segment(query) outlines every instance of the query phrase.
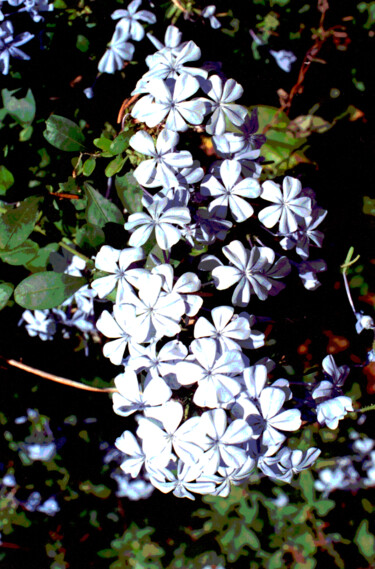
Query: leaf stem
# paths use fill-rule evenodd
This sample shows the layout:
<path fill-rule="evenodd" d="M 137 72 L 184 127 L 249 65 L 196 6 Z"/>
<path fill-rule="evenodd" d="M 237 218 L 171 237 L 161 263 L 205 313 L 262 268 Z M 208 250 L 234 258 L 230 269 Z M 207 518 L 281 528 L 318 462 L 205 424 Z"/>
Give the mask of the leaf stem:
<path fill-rule="evenodd" d="M 72 254 L 79 257 L 87 262 L 91 261 L 90 260 L 88 257 L 83 254 L 79 252 L 69 245 L 62 240 L 59 243 L 60 246 L 65 249 Z"/>

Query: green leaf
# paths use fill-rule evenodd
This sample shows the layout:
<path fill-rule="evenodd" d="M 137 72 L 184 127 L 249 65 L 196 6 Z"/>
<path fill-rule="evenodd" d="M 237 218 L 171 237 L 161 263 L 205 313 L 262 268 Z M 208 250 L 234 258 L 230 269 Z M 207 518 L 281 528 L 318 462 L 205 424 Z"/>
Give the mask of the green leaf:
<path fill-rule="evenodd" d="M 96 147 L 103 151 L 108 152 L 113 141 L 103 136 L 102 137 L 94 139 L 94 141 L 93 142 Z"/>
<path fill-rule="evenodd" d="M 37 256 L 39 248 L 37 244 L 30 240 L 26 240 L 26 241 L 17 247 L 13 249 L 9 250 L 0 250 L 0 259 L 4 262 L 8 264 L 16 266 L 20 266 L 25 265 L 31 261 Z"/>
<path fill-rule="evenodd" d="M 47 141 L 53 146 L 64 151 L 79 151 L 84 149 L 84 136 L 79 126 L 71 120 L 61 116 L 55 115 L 51 115 L 46 122 L 46 128 L 43 134 Z"/>
<path fill-rule="evenodd" d="M 97 250 L 97 248 L 105 242 L 105 235 L 102 229 L 89 223 L 79 229 L 75 237 L 75 241 L 79 248 L 83 250 L 87 249 L 92 250 Z"/>
<path fill-rule="evenodd" d="M 14 178 L 12 174 L 5 166 L 1 165 L 0 166 L 0 195 L 5 195 L 7 191 L 14 183 Z"/>
<path fill-rule="evenodd" d="M 130 130 L 122 131 L 111 143 L 109 149 L 114 155 L 123 153 L 129 146 L 129 141 L 134 132 L 132 129 L 128 129 Z"/>
<path fill-rule="evenodd" d="M 84 186 L 88 201 L 88 204 L 86 210 L 86 216 L 87 222 L 102 228 L 106 223 L 112 222 L 113 223 L 123 224 L 124 220 L 123 215 L 116 205 L 104 197 L 88 183 L 85 183 Z"/>
<path fill-rule="evenodd" d="M 25 99 L 18 99 L 12 95 L 19 90 L 9 91 L 3 88 L 2 93 L 3 103 L 6 110 L 12 117 L 14 120 L 23 125 L 31 124 L 35 116 L 36 106 L 34 97 L 31 89 L 28 89 Z"/>
<path fill-rule="evenodd" d="M 115 187 L 119 198 L 127 211 L 130 213 L 140 212 L 143 209 L 142 202 L 143 191 L 134 177 L 133 172 L 129 172 L 122 176 L 116 176 L 115 181 Z"/>
<path fill-rule="evenodd" d="M 20 131 L 19 136 L 19 140 L 22 142 L 28 141 L 31 137 L 33 132 L 33 126 L 29 125 L 28 125 Z"/>
<path fill-rule="evenodd" d="M 257 551 L 260 547 L 260 542 L 254 531 L 244 525 L 240 519 L 233 519 L 229 518 L 228 521 L 230 522 L 228 530 L 221 536 L 217 537 L 223 552 L 225 551 L 230 562 L 235 562 L 243 552 L 243 548 L 248 547 Z"/>
<path fill-rule="evenodd" d="M 45 271 L 50 259 L 51 252 L 57 252 L 60 247 L 58 243 L 51 243 L 46 246 L 38 250 L 37 254 L 31 261 L 27 262 L 26 268 L 33 272 L 38 272 Z"/>
<path fill-rule="evenodd" d="M 83 162 L 82 172 L 84 176 L 90 176 L 93 172 L 95 170 L 96 164 L 96 159 L 92 156 L 87 159 L 86 159 L 84 163 Z"/>
<path fill-rule="evenodd" d="M 80 34 L 77 37 L 76 45 L 77 49 L 84 53 L 88 51 L 89 47 L 89 40 L 84 36 Z"/>
<path fill-rule="evenodd" d="M 359 526 L 355 536 L 354 541 L 358 547 L 358 548 L 361 553 L 367 560 L 372 561 L 375 559 L 375 538 L 373 534 L 369 532 L 368 527 L 368 520 L 362 520 Z"/>
<path fill-rule="evenodd" d="M 37 273 L 30 276 L 23 280 L 16 288 L 14 293 L 15 301 L 24 308 L 33 310 L 38 309 L 48 309 L 56 307 L 60 305 L 80 288 L 86 284 L 86 279 L 82 277 L 76 277 L 62 273 L 56 273 L 51 271 Z"/>
<path fill-rule="evenodd" d="M 299 481 L 300 488 L 302 493 L 306 500 L 310 504 L 315 504 L 314 480 L 314 479 L 310 471 L 305 471 L 300 474 Z"/>
<path fill-rule="evenodd" d="M 105 170 L 105 174 L 107 177 L 111 177 L 117 173 L 120 172 L 124 165 L 128 157 L 124 157 L 124 158 L 120 155 L 118 155 L 108 164 Z"/>
<path fill-rule="evenodd" d="M 320 500 L 316 502 L 315 507 L 316 505 L 317 514 L 318 512 L 319 516 L 324 517 L 331 510 L 335 507 L 335 503 L 333 500 L 327 499 L 323 499 L 325 500 Z"/>
<path fill-rule="evenodd" d="M 0 310 L 2 310 L 7 304 L 12 294 L 14 287 L 12 283 L 0 283 Z"/>
<path fill-rule="evenodd" d="M 12 249 L 19 246 L 26 240 L 33 230 L 38 216 L 38 206 L 41 198 L 33 196 L 22 201 L 19 207 L 9 210 L 0 217 L 0 248 Z"/>
<path fill-rule="evenodd" d="M 264 172 L 270 177 L 274 177 L 285 173 L 285 171 L 294 167 L 301 162 L 308 162 L 300 148 L 307 142 L 307 138 L 302 134 L 297 136 L 290 127 L 291 121 L 287 115 L 275 107 L 261 105 L 257 107 L 258 111 L 259 132 L 262 132 L 267 126 L 266 139 L 266 143 L 262 146 L 261 153 L 266 162 L 272 162 L 272 165 L 264 165 Z"/>

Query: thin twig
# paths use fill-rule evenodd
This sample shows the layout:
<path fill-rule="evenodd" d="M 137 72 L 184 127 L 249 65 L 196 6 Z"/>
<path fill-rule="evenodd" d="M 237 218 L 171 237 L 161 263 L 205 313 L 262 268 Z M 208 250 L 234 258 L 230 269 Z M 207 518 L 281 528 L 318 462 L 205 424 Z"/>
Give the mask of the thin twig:
<path fill-rule="evenodd" d="M 172 3 L 180 10 L 184 13 L 189 13 L 187 9 L 183 6 L 179 0 L 172 0 Z"/>
<path fill-rule="evenodd" d="M 27 365 L 12 359 L 6 360 L 6 362 L 11 366 L 15 367 L 24 371 L 52 381 L 78 389 L 94 392 L 109 393 L 113 393 L 119 391 L 115 388 L 98 388 L 94 387 L 78 382 L 52 374 L 43 371 Z"/>

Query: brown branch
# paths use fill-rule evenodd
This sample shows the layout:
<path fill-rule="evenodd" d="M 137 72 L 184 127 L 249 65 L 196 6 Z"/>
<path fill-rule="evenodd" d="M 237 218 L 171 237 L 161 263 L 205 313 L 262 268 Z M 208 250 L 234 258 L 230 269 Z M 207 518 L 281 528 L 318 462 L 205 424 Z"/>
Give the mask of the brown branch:
<path fill-rule="evenodd" d="M 15 360 L 11 359 L 5 361 L 11 366 L 15 367 L 24 371 L 52 381 L 78 389 L 94 392 L 109 393 L 113 393 L 119 391 L 115 388 L 97 388 L 68 379 L 45 372 L 32 367 Z"/>
<path fill-rule="evenodd" d="M 317 56 L 325 42 L 335 33 L 337 26 L 332 27 L 327 30 L 324 29 L 324 22 L 326 13 L 329 7 L 328 0 L 318 0 L 317 8 L 321 13 L 318 30 L 316 34 L 312 36 L 314 43 L 309 49 L 305 55 L 299 70 L 297 81 L 291 90 L 289 94 L 285 94 L 285 96 L 281 103 L 279 108 L 270 122 L 263 130 L 263 134 L 266 134 L 269 129 L 273 126 L 281 113 L 284 112 L 288 116 L 292 102 L 296 94 L 302 93 L 305 76 L 312 62 L 317 59 Z"/>

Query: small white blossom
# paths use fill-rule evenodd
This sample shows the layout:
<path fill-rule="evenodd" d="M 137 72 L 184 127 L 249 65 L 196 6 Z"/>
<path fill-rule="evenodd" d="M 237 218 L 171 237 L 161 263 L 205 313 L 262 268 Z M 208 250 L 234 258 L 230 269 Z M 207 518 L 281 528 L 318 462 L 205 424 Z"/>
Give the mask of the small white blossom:
<path fill-rule="evenodd" d="M 113 408 L 115 413 L 122 416 L 127 416 L 137 411 L 141 411 L 149 407 L 159 406 L 169 400 L 172 394 L 171 390 L 160 377 L 147 375 L 143 391 L 138 381 L 137 374 L 132 370 L 126 368 L 124 373 L 119 375 L 115 378 L 115 382 L 118 392 L 113 393 Z"/>
<path fill-rule="evenodd" d="M 135 48 L 132 44 L 125 40 L 128 38 L 121 27 L 117 26 L 106 51 L 98 63 L 98 70 L 103 73 L 113 74 L 114 72 L 123 68 L 125 61 L 131 61 L 133 57 Z"/>
<path fill-rule="evenodd" d="M 159 135 L 155 144 L 150 134 L 144 131 L 139 131 L 131 137 L 129 142 L 130 146 L 140 153 L 151 157 L 151 159 L 142 161 L 137 167 L 134 172 L 134 176 L 139 183 L 144 186 L 149 187 L 163 186 L 164 187 L 174 187 L 180 185 L 176 176 L 177 170 L 191 166 L 194 163 L 190 152 L 186 151 L 174 152 L 180 138 L 177 133 L 167 130 L 163 130 Z"/>
<path fill-rule="evenodd" d="M 292 64 L 297 60 L 297 58 L 292 52 L 284 50 L 274 51 L 275 50 L 270 50 L 270 54 L 275 58 L 277 64 L 282 70 L 286 72 L 290 72 Z"/>
<path fill-rule="evenodd" d="M 203 179 L 200 189 L 202 196 L 210 196 L 216 198 L 209 204 L 209 210 L 219 210 L 221 217 L 226 218 L 228 206 L 235 221 L 242 222 L 249 218 L 253 213 L 253 207 L 243 198 L 257 198 L 260 194 L 260 187 L 258 182 L 252 178 L 241 179 L 241 165 L 235 160 L 224 160 L 220 167 L 220 175 L 222 183 L 215 176 L 211 175 Z"/>
<path fill-rule="evenodd" d="M 127 9 L 119 9 L 112 13 L 111 18 L 120 20 L 117 25 L 123 32 L 125 39 L 130 38 L 136 41 L 142 40 L 145 34 L 143 26 L 138 21 L 143 21 L 147 23 L 156 23 L 156 18 L 154 14 L 145 10 L 137 11 L 143 0 L 133 0 L 127 7 Z"/>
<path fill-rule="evenodd" d="M 220 135 L 226 131 L 226 117 L 232 125 L 240 126 L 244 121 L 247 112 L 246 107 L 233 103 L 243 95 L 243 88 L 235 80 L 230 79 L 223 83 L 222 79 L 217 75 L 213 75 L 203 84 L 203 89 L 207 95 L 213 101 L 207 100 L 210 107 L 210 111 L 212 115 L 206 127 L 206 131 L 210 134 Z"/>
<path fill-rule="evenodd" d="M 91 287 L 95 290 L 99 298 L 104 298 L 117 287 L 117 302 L 121 302 L 133 289 L 132 287 L 136 285 L 139 279 L 148 272 L 144 269 L 129 269 L 131 264 L 144 259 L 145 255 L 141 247 L 132 247 L 121 250 L 117 250 L 110 246 L 104 245 L 97 254 L 95 260 L 95 266 L 98 270 L 110 273 L 108 276 L 98 278 L 91 283 Z"/>
<path fill-rule="evenodd" d="M 282 192 L 279 185 L 271 181 L 267 181 L 263 183 L 262 188 L 261 198 L 271 202 L 275 205 L 268 206 L 259 213 L 259 220 L 268 228 L 272 228 L 279 221 L 279 232 L 282 234 L 294 233 L 298 228 L 299 219 L 303 218 L 311 214 L 311 200 L 307 197 L 301 196 L 302 187 L 300 181 L 287 175 L 283 180 Z"/>
<path fill-rule="evenodd" d="M 164 250 L 169 249 L 179 241 L 182 235 L 181 230 L 174 226 L 177 225 L 182 228 L 190 222 L 190 213 L 188 207 L 168 207 L 169 202 L 167 198 L 155 200 L 147 207 L 149 213 L 140 212 L 131 214 L 125 224 L 125 229 L 133 233 L 128 241 L 131 246 L 138 247 L 147 242 L 152 232 L 155 231 L 156 240 L 160 248 Z"/>

